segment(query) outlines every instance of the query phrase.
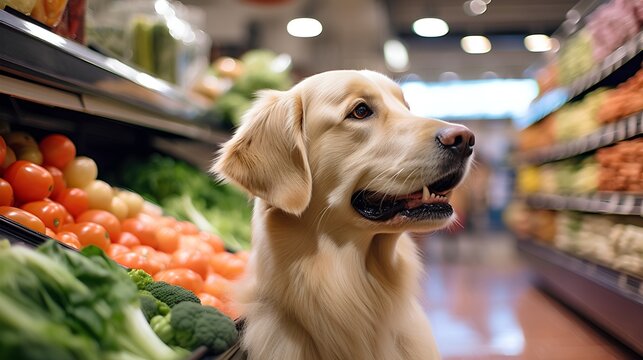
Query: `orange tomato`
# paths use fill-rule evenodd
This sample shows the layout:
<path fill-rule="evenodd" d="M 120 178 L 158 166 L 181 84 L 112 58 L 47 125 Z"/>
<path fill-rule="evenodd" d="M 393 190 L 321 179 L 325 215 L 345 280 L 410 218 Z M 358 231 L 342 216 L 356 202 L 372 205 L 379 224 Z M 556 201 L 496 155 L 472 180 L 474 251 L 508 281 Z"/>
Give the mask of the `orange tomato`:
<path fill-rule="evenodd" d="M 18 160 L 9 166 L 4 173 L 4 179 L 11 184 L 14 194 L 15 199 L 24 202 L 28 202 L 40 200 L 48 197 L 52 192 L 54 185 L 53 177 L 47 170 L 40 166 L 25 160 Z"/>
<path fill-rule="evenodd" d="M 53 166 L 45 166 L 45 168 L 52 176 L 54 182 L 54 186 L 52 191 L 50 195 L 51 198 L 55 198 L 66 189 L 66 184 L 64 180 L 63 174 L 61 170 Z"/>
<path fill-rule="evenodd" d="M 61 242 L 69 246 L 78 250 L 81 246 L 78 237 L 75 233 L 67 231 L 61 231 L 56 234 L 56 239 Z"/>
<path fill-rule="evenodd" d="M 179 244 L 178 249 L 186 249 L 197 250 L 205 253 L 209 255 L 214 254 L 214 251 L 211 245 L 206 242 L 202 240 L 199 236 L 191 235 L 183 235 L 179 237 Z"/>
<path fill-rule="evenodd" d="M 239 277 L 244 271 L 246 266 L 245 262 L 237 257 L 233 254 L 226 252 L 223 252 L 214 254 L 210 258 L 210 264 L 213 270 L 219 274 L 229 279 L 235 279 Z"/>
<path fill-rule="evenodd" d="M 180 286 L 193 292 L 196 294 L 201 292 L 204 282 L 200 275 L 193 271 L 192 270 L 183 268 L 184 269 L 178 268 L 180 269 L 171 269 L 158 272 L 153 277 L 155 281 L 163 281 L 175 285 Z"/>
<path fill-rule="evenodd" d="M 107 255 L 111 258 L 113 258 L 120 254 L 122 254 L 130 252 L 129 248 L 123 245 L 113 243 L 111 244 L 110 244 L 107 251 Z"/>
<path fill-rule="evenodd" d="M 165 253 L 160 251 L 157 251 L 154 256 L 154 259 L 160 263 L 162 265 L 162 269 L 164 270 L 168 268 L 172 258 L 171 255 Z"/>
<path fill-rule="evenodd" d="M 77 188 L 67 188 L 60 193 L 55 199 L 57 202 L 61 203 L 72 216 L 77 216 L 89 209 L 89 199 L 86 192 L 84 190 Z"/>
<path fill-rule="evenodd" d="M 18 208 L 7 206 L 0 206 L 0 215 L 10 219 L 24 226 L 33 230 L 44 234 L 46 230 L 44 223 L 40 219 L 34 215 L 28 212 Z"/>
<path fill-rule="evenodd" d="M 56 238 L 56 233 L 52 230 L 50 228 L 46 227 L 45 230 L 45 235 L 51 238 Z"/>
<path fill-rule="evenodd" d="M 140 241 L 139 240 L 136 236 L 129 232 L 123 231 L 120 235 L 116 240 L 116 243 L 127 246 L 127 247 L 131 248 L 135 246 L 141 245 Z M 111 239 L 114 240 L 114 238 Z"/>
<path fill-rule="evenodd" d="M 75 223 L 75 221 L 72 215 L 68 212 L 66 212 L 64 222 L 64 224 L 71 224 Z"/>
<path fill-rule="evenodd" d="M 43 157 L 44 164 L 51 165 L 56 167 L 62 169 L 72 160 L 76 157 L 76 148 L 72 141 L 66 136 L 59 134 L 51 134 L 42 139 L 39 144 L 39 147 Z"/>
<path fill-rule="evenodd" d="M 203 279 L 208 275 L 209 255 L 196 249 L 179 249 L 172 254 L 172 259 L 169 265 L 170 268 L 188 268 L 199 274 Z"/>
<path fill-rule="evenodd" d="M 238 250 L 235 254 L 237 257 L 247 263 L 249 259 L 250 255 L 251 254 L 247 251 L 243 250 L 239 251 Z"/>
<path fill-rule="evenodd" d="M 231 287 L 231 282 L 227 279 L 220 275 L 216 273 L 211 271 L 206 278 L 204 284 L 203 291 L 215 296 L 221 300 L 225 300 L 229 299 L 230 295 Z"/>
<path fill-rule="evenodd" d="M 107 230 L 109 234 L 111 239 L 119 239 L 121 232 L 121 225 L 117 217 L 108 211 L 95 209 L 93 210 L 88 210 L 80 214 L 76 219 L 77 222 L 93 222 L 103 226 Z"/>
<path fill-rule="evenodd" d="M 66 212 L 63 206 L 53 201 L 41 200 L 43 201 L 35 201 L 24 204 L 21 208 L 35 215 L 44 223 L 46 227 L 50 228 L 56 232 L 58 232 L 63 224 L 65 219 Z"/>
<path fill-rule="evenodd" d="M 0 206 L 9 206 L 13 205 L 14 200 L 13 195 L 13 190 L 10 184 L 5 180 L 0 178 Z"/>
<path fill-rule="evenodd" d="M 138 238 L 142 245 L 146 245 L 150 246 L 154 248 L 158 248 L 158 243 L 155 232 L 156 231 L 155 226 L 151 223 L 134 218 L 130 218 L 125 220 L 121 223 L 121 227 L 122 231 L 126 231 L 132 233 Z"/>
<path fill-rule="evenodd" d="M 63 225 L 62 230 L 65 231 L 70 231 L 77 235 L 80 243 L 83 248 L 89 245 L 95 245 L 105 251 L 107 251 L 110 244 L 109 234 L 104 227 L 98 224 L 90 222 L 79 222 L 79 223 Z"/>
<path fill-rule="evenodd" d="M 179 235 L 177 231 L 170 227 L 160 227 L 156 232 L 156 237 L 158 244 L 158 249 L 166 253 L 171 253 L 175 252 L 178 248 L 179 244 Z"/>
<path fill-rule="evenodd" d="M 225 251 L 225 245 L 223 241 L 216 235 L 202 231 L 197 235 L 205 242 L 210 245 L 214 252 L 220 252 Z"/>
<path fill-rule="evenodd" d="M 5 160 L 7 152 L 7 147 L 3 137 L 0 136 L 0 164 L 3 164 Z"/>
<path fill-rule="evenodd" d="M 186 221 L 180 221 L 175 224 L 175 230 L 184 235 L 196 235 L 199 233 L 199 229 L 193 223 Z"/>
<path fill-rule="evenodd" d="M 205 292 L 204 292 L 197 294 L 197 296 L 201 301 L 202 306 L 211 306 L 220 310 L 221 311 L 225 306 L 224 302 L 219 299 L 215 296 Z"/>
<path fill-rule="evenodd" d="M 133 269 L 141 269 L 147 272 L 148 274 L 153 275 L 159 272 L 161 266 L 153 260 L 149 259 L 142 255 L 134 252 L 130 252 L 124 253 L 119 254 L 113 257 L 113 260 L 122 265 L 128 268 Z"/>
<path fill-rule="evenodd" d="M 156 253 L 155 249 L 149 246 L 143 245 L 139 245 L 131 248 L 132 252 L 134 252 L 142 255 L 148 258 L 152 256 Z"/>

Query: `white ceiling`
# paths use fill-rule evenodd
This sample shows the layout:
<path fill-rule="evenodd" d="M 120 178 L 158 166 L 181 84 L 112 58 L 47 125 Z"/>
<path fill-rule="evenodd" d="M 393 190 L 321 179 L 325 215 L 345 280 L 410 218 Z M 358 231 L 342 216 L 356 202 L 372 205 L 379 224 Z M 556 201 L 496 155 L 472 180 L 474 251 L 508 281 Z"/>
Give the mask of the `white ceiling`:
<path fill-rule="evenodd" d="M 216 44 L 246 47 L 259 46 L 291 54 L 298 69 L 305 74 L 340 68 L 367 68 L 386 72 L 382 52 L 382 45 L 385 40 L 396 37 L 406 44 L 409 51 L 410 65 L 409 73 L 414 73 L 427 80 L 437 80 L 440 74 L 446 71 L 456 72 L 464 79 L 480 78 L 485 71 L 493 71 L 501 77 L 522 77 L 525 68 L 542 58 L 542 54 L 529 53 L 522 45 L 522 38 L 529 33 L 552 33 L 565 18 L 565 14 L 578 1 L 569 0 L 492 0 L 484 14 L 475 17 L 467 16 L 462 7 L 464 0 L 286 0 L 283 5 L 269 6 L 258 6 L 243 0 L 184 0 L 185 4 L 201 6 L 206 14 L 206 23 L 203 28 L 212 36 Z M 324 27 L 323 33 L 317 38 L 304 39 L 294 38 L 287 34 L 285 29 L 287 21 L 298 16 L 312 16 L 321 21 Z M 449 23 L 450 31 L 445 37 L 436 39 L 421 38 L 411 32 L 411 25 L 414 20 L 428 16 L 438 16 Z M 462 36 L 474 34 L 488 35 L 494 47 L 490 53 L 479 55 L 466 54 L 459 48 L 459 41 Z"/>

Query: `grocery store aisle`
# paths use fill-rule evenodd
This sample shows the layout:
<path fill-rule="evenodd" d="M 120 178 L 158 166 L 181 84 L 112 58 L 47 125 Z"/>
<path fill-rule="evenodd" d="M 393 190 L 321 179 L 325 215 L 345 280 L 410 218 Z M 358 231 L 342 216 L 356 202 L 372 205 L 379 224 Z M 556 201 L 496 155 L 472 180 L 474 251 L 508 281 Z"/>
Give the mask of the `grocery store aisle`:
<path fill-rule="evenodd" d="M 475 236 L 460 236 L 456 238 L 445 238 L 435 234 L 422 242 L 427 264 L 427 275 L 424 283 L 425 307 L 431 322 L 438 345 L 445 360 L 464 359 L 506 359 L 589 360 L 630 359 L 635 357 L 563 305 L 531 285 L 528 268 L 515 252 L 511 238 L 504 233 Z"/>

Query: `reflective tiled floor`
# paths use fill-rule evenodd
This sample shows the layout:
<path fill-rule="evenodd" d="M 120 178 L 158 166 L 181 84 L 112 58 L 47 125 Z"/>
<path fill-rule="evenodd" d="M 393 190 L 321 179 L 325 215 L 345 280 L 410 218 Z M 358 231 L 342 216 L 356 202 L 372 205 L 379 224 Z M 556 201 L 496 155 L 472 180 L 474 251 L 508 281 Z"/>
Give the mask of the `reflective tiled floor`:
<path fill-rule="evenodd" d="M 507 234 L 488 234 L 475 237 L 459 237 L 455 239 L 444 239 L 437 235 L 422 241 L 427 264 L 427 274 L 424 283 L 425 305 L 440 352 L 445 360 L 466 359 L 592 360 L 631 359 L 635 356 L 563 305 L 534 287 L 529 280 L 528 267 L 520 259 L 513 247 L 512 241 Z"/>

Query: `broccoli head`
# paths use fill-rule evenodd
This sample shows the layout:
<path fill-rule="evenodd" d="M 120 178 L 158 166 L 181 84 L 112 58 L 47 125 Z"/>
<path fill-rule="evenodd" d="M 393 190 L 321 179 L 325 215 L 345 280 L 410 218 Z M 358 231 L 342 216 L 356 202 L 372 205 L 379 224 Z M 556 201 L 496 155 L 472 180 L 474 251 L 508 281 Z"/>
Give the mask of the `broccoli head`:
<path fill-rule="evenodd" d="M 220 354 L 232 346 L 239 336 L 233 321 L 213 307 L 200 305 L 192 302 L 182 302 L 173 307 L 169 315 L 164 316 L 155 316 L 151 321 L 151 327 L 162 340 L 169 344 L 181 347 L 189 350 L 193 350 L 201 346 L 206 346 L 212 354 Z"/>
<path fill-rule="evenodd" d="M 133 282 L 134 282 L 139 290 L 144 290 L 150 284 L 154 282 L 154 280 L 151 275 L 150 275 L 143 270 L 137 269 L 133 269 L 128 272 L 128 273 Z"/>
<path fill-rule="evenodd" d="M 185 301 L 200 304 L 200 299 L 192 292 L 181 287 L 162 282 L 153 282 L 148 284 L 145 290 L 149 291 L 155 298 L 166 304 L 171 308 L 180 303 Z"/>

